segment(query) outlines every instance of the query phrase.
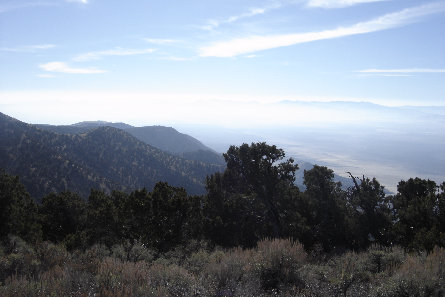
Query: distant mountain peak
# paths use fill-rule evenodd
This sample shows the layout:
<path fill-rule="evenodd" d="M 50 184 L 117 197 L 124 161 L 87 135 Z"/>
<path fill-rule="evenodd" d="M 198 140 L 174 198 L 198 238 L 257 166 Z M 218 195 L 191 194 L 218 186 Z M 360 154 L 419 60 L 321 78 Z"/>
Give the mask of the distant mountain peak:
<path fill-rule="evenodd" d="M 119 122 L 113 123 L 115 122 L 110 122 L 98 120 L 99 121 L 84 121 L 76 123 L 70 126 L 76 127 L 89 128 L 90 128 L 106 126 L 114 127 L 120 129 L 125 129 L 132 128 L 134 127 L 130 125 L 125 123 Z"/>

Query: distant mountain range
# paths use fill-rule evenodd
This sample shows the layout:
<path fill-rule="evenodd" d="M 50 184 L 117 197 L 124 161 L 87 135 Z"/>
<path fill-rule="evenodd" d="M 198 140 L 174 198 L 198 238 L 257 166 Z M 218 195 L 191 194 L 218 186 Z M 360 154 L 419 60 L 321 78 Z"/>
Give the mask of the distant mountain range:
<path fill-rule="evenodd" d="M 121 123 L 116 124 L 103 122 L 86 122 L 68 126 L 30 125 L 0 113 L 0 168 L 4 168 L 8 173 L 20 176 L 22 182 L 33 197 L 38 200 L 48 193 L 69 190 L 77 193 L 86 198 L 92 188 L 108 191 L 115 190 L 129 191 L 145 187 L 150 189 L 159 181 L 165 181 L 174 186 L 184 187 L 190 194 L 202 194 L 204 190 L 205 177 L 215 172 L 224 170 L 224 166 L 210 162 L 204 162 L 178 157 L 179 154 L 187 155 L 195 153 L 200 156 L 200 149 L 212 156 L 216 153 L 207 148 L 198 141 L 171 128 L 161 127 L 149 127 L 137 128 Z M 159 146 L 169 147 L 171 152 L 177 146 L 175 154 L 167 152 L 148 144 L 151 140 Z M 139 138 L 144 138 L 145 142 L 135 137 L 128 130 L 139 133 Z M 170 131 L 163 139 L 159 130 Z M 154 135 L 159 137 L 150 137 L 149 131 Z M 147 131 L 146 136 L 140 131 Z M 180 139 L 187 140 L 183 144 Z"/>
<path fill-rule="evenodd" d="M 212 164 L 225 165 L 224 157 L 203 144 L 198 140 L 188 135 L 179 132 L 173 128 L 162 126 L 154 126 L 136 127 L 123 123 L 114 123 L 102 121 L 89 121 L 87 122 L 82 122 L 71 125 L 62 125 L 58 126 L 48 125 L 35 125 L 39 128 L 61 134 L 81 134 L 90 131 L 99 127 L 112 127 L 126 131 L 141 141 L 147 144 L 167 152 L 171 153 L 189 160 L 194 160 Z"/>

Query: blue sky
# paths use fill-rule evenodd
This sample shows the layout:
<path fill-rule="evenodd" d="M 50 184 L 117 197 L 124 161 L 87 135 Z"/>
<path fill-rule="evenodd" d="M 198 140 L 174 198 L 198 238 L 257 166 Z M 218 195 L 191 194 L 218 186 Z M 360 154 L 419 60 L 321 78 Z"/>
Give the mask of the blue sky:
<path fill-rule="evenodd" d="M 285 100 L 324 101 L 367 101 L 385 105 L 445 105 L 445 1 L 407 0 L 222 0 L 161 1 L 69 0 L 0 0 L 0 111 L 30 122 L 63 123 L 98 119 L 143 124 L 171 124 L 187 122 L 223 124 L 225 114 L 232 113 L 229 121 L 235 125 L 244 121 L 288 124 L 283 115 L 292 116 L 291 111 L 278 109 L 267 118 L 268 112 L 274 102 Z"/>

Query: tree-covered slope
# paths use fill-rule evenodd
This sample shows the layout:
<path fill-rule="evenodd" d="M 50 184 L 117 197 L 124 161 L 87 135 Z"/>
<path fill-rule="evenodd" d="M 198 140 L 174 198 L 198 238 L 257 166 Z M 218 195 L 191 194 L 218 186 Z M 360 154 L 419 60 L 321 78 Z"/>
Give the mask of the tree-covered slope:
<path fill-rule="evenodd" d="M 141 141 L 159 149 L 168 152 L 189 160 L 194 160 L 214 164 L 223 165 L 224 163 L 222 156 L 203 144 L 198 140 L 186 134 L 180 133 L 174 128 L 162 126 L 154 126 L 136 127 L 123 123 L 114 123 L 102 121 L 90 121 L 88 122 L 82 122 L 71 125 L 63 125 L 59 126 L 47 125 L 37 125 L 39 128 L 61 134 L 78 134 L 85 133 L 95 128 L 108 126 L 123 130 L 129 133 Z"/>
<path fill-rule="evenodd" d="M 81 134 L 59 134 L 41 129 L 14 119 L 0 113 L 0 167 L 5 168 L 8 173 L 21 176 L 22 181 L 32 196 L 39 199 L 45 194 L 67 190 L 74 191 L 85 197 L 89 194 L 91 188 L 101 189 L 107 191 L 115 189 L 127 191 L 143 187 L 151 188 L 159 181 L 165 181 L 173 185 L 186 188 L 189 193 L 203 193 L 205 177 L 209 174 L 221 170 L 221 166 L 208 164 L 201 162 L 188 160 L 169 154 L 140 141 L 125 131 L 110 127 L 100 127 Z"/>

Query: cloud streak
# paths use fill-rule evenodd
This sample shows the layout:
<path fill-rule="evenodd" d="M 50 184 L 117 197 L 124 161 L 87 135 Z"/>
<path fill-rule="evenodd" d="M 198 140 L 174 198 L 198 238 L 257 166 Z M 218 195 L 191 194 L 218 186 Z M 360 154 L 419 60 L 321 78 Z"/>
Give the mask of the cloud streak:
<path fill-rule="evenodd" d="M 51 62 L 43 64 L 40 64 L 39 67 L 43 70 L 50 72 L 62 73 L 71 74 L 95 74 L 104 73 L 107 71 L 94 68 L 74 68 L 63 62 L 59 62 L 55 61 L 57 62 Z"/>
<path fill-rule="evenodd" d="M 115 48 L 115 49 L 85 53 L 77 56 L 73 58 L 74 61 L 79 62 L 95 60 L 97 60 L 107 56 L 127 56 L 140 55 L 153 53 L 156 50 L 151 48 L 145 49 L 131 49 Z"/>
<path fill-rule="evenodd" d="M 404 69 L 368 69 L 356 71 L 356 72 L 360 73 L 371 74 L 404 74 L 425 73 L 445 73 L 445 69 L 441 69 L 421 68 L 408 68 Z"/>
<path fill-rule="evenodd" d="M 309 0 L 306 5 L 309 7 L 328 8 L 342 8 L 352 6 L 359 4 L 376 2 L 391 1 L 389 0 Z"/>
<path fill-rule="evenodd" d="M 26 53 L 30 53 L 38 51 L 43 50 L 51 49 L 56 47 L 56 45 L 52 44 L 41 44 L 39 45 L 32 45 L 24 46 L 12 47 L 0 48 L 0 51 L 9 52 Z"/>
<path fill-rule="evenodd" d="M 209 20 L 207 24 L 201 27 L 202 29 L 210 31 L 215 29 L 221 25 L 224 24 L 229 24 L 238 21 L 238 20 L 253 17 L 257 15 L 261 15 L 266 13 L 268 11 L 274 9 L 280 8 L 282 5 L 278 3 L 274 5 L 261 8 L 252 8 L 248 11 L 244 13 L 226 18 L 227 19 L 217 20 L 215 19 Z"/>
<path fill-rule="evenodd" d="M 20 9 L 36 7 L 52 6 L 56 6 L 59 4 L 52 2 L 24 2 L 26 3 L 22 3 L 16 4 L 18 3 L 10 4 L 0 4 L 0 13 L 3 13 L 11 11 Z"/>
<path fill-rule="evenodd" d="M 179 40 L 170 39 L 166 39 L 148 38 L 143 38 L 143 40 L 149 43 L 156 44 L 160 45 L 167 44 L 177 43 L 178 41 Z"/>
<path fill-rule="evenodd" d="M 217 42 L 210 45 L 199 48 L 199 55 L 202 57 L 232 57 L 264 50 L 304 43 L 322 40 L 331 39 L 355 35 L 370 33 L 398 27 L 418 21 L 423 18 L 430 15 L 445 12 L 445 2 L 442 1 L 405 9 L 397 12 L 387 14 L 371 20 L 346 27 L 339 27 L 335 29 L 315 32 L 276 35 L 262 36 L 254 36 L 243 38 L 238 38 L 227 41 Z"/>
<path fill-rule="evenodd" d="M 56 76 L 52 74 L 38 74 L 37 77 L 42 78 L 55 78 Z"/>
<path fill-rule="evenodd" d="M 75 2 L 84 4 L 88 4 L 88 1 L 90 0 L 67 0 L 67 2 Z"/>

